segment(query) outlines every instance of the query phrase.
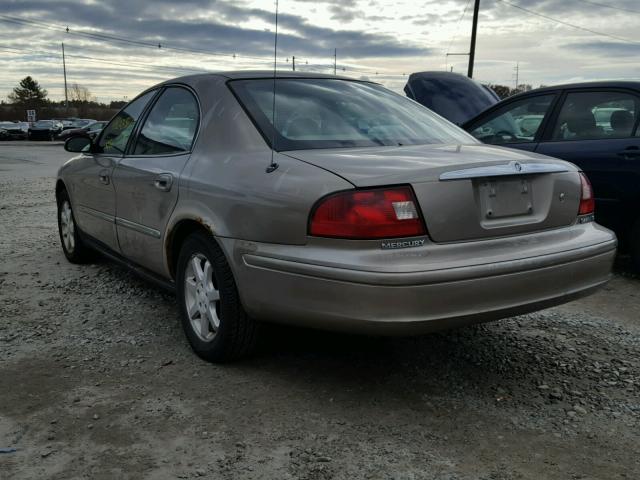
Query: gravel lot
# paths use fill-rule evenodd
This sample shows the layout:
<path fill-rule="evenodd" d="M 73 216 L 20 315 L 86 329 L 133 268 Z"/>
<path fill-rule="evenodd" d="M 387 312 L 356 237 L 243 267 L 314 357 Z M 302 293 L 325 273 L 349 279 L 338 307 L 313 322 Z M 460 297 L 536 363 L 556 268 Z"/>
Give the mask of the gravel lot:
<path fill-rule="evenodd" d="M 624 271 L 623 261 L 613 281 L 597 294 L 579 302 L 517 318 L 417 338 L 375 339 L 268 326 L 259 355 L 237 364 L 220 366 L 204 363 L 192 354 L 180 329 L 173 298 L 106 260 L 79 267 L 66 263 L 57 238 L 53 189 L 55 170 L 68 156 L 59 145 L 3 142 L 0 151 L 0 447 L 15 447 L 15 453 L 0 453 L 0 479 L 152 479 L 175 478 L 260 479 L 635 479 L 640 477 L 640 279 Z"/>

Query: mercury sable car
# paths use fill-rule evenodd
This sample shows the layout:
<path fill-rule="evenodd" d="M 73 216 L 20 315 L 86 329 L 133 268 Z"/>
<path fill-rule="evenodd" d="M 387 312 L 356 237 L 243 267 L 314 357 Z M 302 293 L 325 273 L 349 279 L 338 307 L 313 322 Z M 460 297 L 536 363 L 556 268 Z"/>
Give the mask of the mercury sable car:
<path fill-rule="evenodd" d="M 65 255 L 71 262 L 85 262 L 96 249 L 175 290 L 185 333 L 196 353 L 212 362 L 232 359 L 250 352 L 262 322 L 281 322 L 336 330 L 383 334 L 413 334 L 501 318 L 555 305 L 586 295 L 608 281 L 616 246 L 615 235 L 593 222 L 593 197 L 588 179 L 572 164 L 536 154 L 481 144 L 467 133 L 413 101 L 370 82 L 319 75 L 259 72 L 192 75 L 163 83 L 143 92 L 112 119 L 96 140 L 77 136 L 66 140 L 66 150 L 80 153 L 60 168 L 56 188 L 60 237 Z"/>

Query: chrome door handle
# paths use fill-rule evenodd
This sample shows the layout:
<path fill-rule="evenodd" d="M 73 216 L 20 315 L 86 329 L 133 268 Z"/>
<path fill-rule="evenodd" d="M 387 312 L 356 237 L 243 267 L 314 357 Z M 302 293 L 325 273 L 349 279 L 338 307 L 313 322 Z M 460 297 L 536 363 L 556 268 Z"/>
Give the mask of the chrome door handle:
<path fill-rule="evenodd" d="M 154 186 L 158 189 L 162 191 L 166 192 L 170 191 L 172 186 L 173 180 L 173 176 L 170 174 L 159 174 L 156 178 L 154 182 Z"/>
<path fill-rule="evenodd" d="M 109 171 L 103 170 L 98 173 L 99 180 L 102 184 L 107 185 L 110 183 L 110 178 L 108 172 Z"/>

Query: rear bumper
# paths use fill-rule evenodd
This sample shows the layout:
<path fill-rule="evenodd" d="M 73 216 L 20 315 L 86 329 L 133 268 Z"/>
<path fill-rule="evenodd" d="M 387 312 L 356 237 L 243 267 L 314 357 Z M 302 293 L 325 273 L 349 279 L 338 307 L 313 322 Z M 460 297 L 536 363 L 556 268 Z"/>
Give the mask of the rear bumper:
<path fill-rule="evenodd" d="M 222 240 L 226 250 L 232 249 L 234 270 L 243 302 L 249 314 L 259 319 L 302 325 L 325 329 L 388 335 L 422 333 L 501 318 L 537 310 L 566 302 L 588 294 L 609 280 L 616 247 L 615 235 L 598 227 L 598 242 L 587 246 L 530 257 L 521 248 L 519 257 L 501 261 L 449 268 L 435 268 L 401 272 L 388 272 L 342 268 L 282 259 L 258 254 L 255 249 L 247 248 L 246 242 Z"/>

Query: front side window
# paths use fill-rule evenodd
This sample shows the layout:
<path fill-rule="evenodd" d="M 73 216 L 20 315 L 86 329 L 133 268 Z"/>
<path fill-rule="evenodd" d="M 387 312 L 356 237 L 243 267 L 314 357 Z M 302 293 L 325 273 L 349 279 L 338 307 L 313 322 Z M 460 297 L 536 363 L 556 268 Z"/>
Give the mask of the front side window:
<path fill-rule="evenodd" d="M 633 95 L 622 92 L 574 92 L 568 94 L 560 112 L 553 133 L 552 140 L 586 140 L 631 137 L 638 115 L 638 99 Z"/>
<path fill-rule="evenodd" d="M 135 155 L 152 155 L 176 153 L 190 151 L 196 133 L 199 120 L 199 111 L 197 101 L 191 92 L 184 88 L 176 87 L 170 87 L 165 90 L 152 108 L 138 136 L 133 153 Z"/>
<path fill-rule="evenodd" d="M 104 130 L 97 146 L 97 153 L 123 155 L 126 149 L 127 144 L 133 130 L 136 122 L 147 104 L 157 92 L 154 90 L 146 93 L 134 100 L 115 116 Z"/>
<path fill-rule="evenodd" d="M 421 144 L 468 144 L 477 142 L 462 130 L 419 104 L 373 83 L 331 79 L 276 79 L 275 116 L 274 122 L 273 101 L 274 79 L 233 80 L 229 84 L 264 135 L 277 151 L 305 149 L 354 147 L 387 145 L 391 146 Z"/>
<path fill-rule="evenodd" d="M 491 115 L 489 120 L 480 121 L 471 128 L 471 134 L 482 142 L 491 144 L 520 143 L 533 142 L 539 129 L 553 102 L 555 95 L 542 95 L 528 98 L 511 103 L 499 109 Z"/>

